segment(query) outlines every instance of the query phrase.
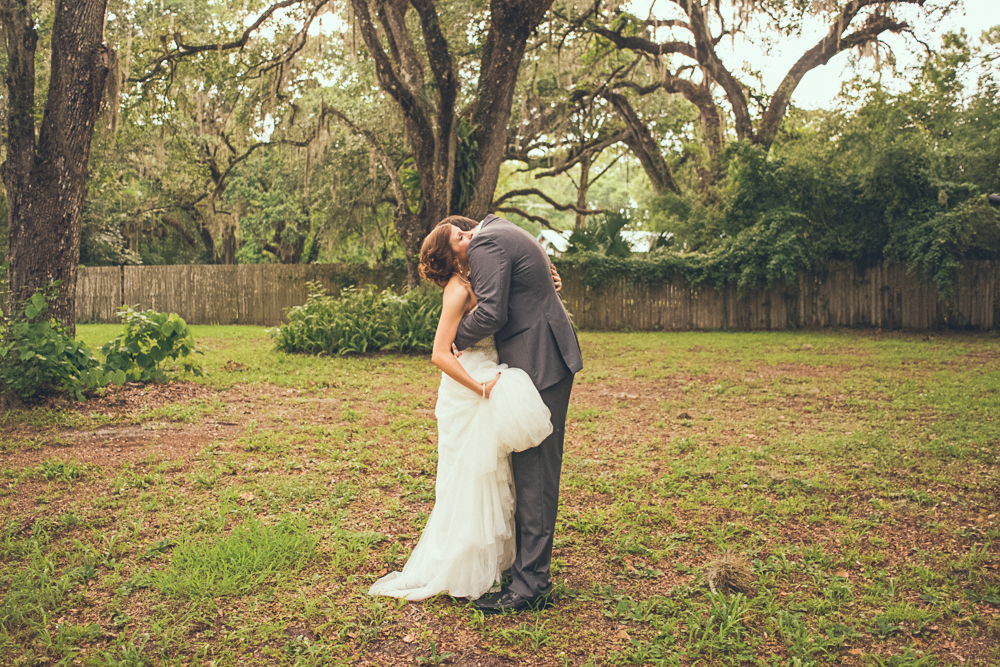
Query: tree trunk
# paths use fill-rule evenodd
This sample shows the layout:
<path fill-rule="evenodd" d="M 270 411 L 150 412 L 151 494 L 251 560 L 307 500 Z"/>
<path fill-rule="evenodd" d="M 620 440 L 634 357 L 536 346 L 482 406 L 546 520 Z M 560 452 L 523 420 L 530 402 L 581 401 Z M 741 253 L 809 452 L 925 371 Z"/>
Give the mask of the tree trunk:
<path fill-rule="evenodd" d="M 458 212 L 474 218 L 484 217 L 489 211 L 504 155 L 513 96 L 526 43 L 553 0 L 490 0 L 490 27 L 482 52 L 476 96 L 471 105 L 472 139 L 478 145 L 477 168 L 471 199 L 462 211 L 452 210 L 456 146 L 458 80 L 453 59 L 441 28 L 435 0 L 408 0 L 419 16 L 423 50 L 411 33 L 414 25 L 406 20 L 407 3 L 402 0 L 351 0 L 358 30 L 373 61 L 376 76 L 383 93 L 392 98 L 402 116 L 405 133 L 420 181 L 422 199 L 420 212 L 412 213 L 398 175 L 398 167 L 389 156 L 380 137 L 352 122 L 346 114 L 333 107 L 324 107 L 352 130 L 364 137 L 390 178 L 396 204 L 395 226 L 407 256 L 409 284 L 414 287 L 420 283 L 417 267 L 421 242 L 442 217 Z M 370 13 L 374 5 L 378 25 Z"/>
<path fill-rule="evenodd" d="M 51 73 L 48 94 L 36 147 L 34 118 L 34 60 L 38 36 L 26 0 L 0 0 L 0 16 L 8 61 L 8 94 L 10 102 L 7 157 L 1 172 L 8 196 L 9 235 L 8 258 L 10 263 L 12 304 L 20 302 L 52 281 L 61 281 L 55 302 L 50 304 L 49 314 L 62 322 L 69 333 L 75 335 L 75 293 L 80 246 L 81 220 L 91 142 L 107 78 L 115 55 L 102 41 L 107 0 L 58 0 L 52 31 Z"/>
<path fill-rule="evenodd" d="M 630 132 L 624 140 L 626 144 L 638 159 L 650 180 L 655 192 L 660 195 L 670 192 L 679 193 L 680 190 L 673 177 L 670 169 L 662 155 L 660 147 L 651 133 L 648 126 L 640 120 L 638 116 L 625 96 L 616 93 L 608 92 L 604 96 L 616 109 L 625 122 Z"/>
<path fill-rule="evenodd" d="M 592 162 L 592 154 L 586 153 L 580 158 L 580 166 L 581 170 L 576 203 L 578 210 L 582 210 L 587 208 L 587 195 L 589 187 L 589 175 Z M 575 218 L 575 229 L 582 229 L 585 225 L 587 217 L 577 211 Z"/>
<path fill-rule="evenodd" d="M 519 70 L 529 37 L 554 0 L 492 0 L 490 4 L 491 24 L 483 49 L 479 79 L 472 117 L 474 127 L 473 138 L 479 145 L 478 166 L 473 194 L 463 214 L 477 220 L 486 216 L 492 203 L 506 149 L 507 131 Z"/>

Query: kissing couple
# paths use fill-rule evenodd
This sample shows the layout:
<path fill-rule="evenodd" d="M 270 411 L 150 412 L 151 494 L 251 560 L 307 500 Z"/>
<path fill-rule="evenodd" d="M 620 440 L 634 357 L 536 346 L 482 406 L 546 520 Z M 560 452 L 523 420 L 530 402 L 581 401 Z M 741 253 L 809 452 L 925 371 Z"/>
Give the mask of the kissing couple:
<path fill-rule="evenodd" d="M 423 242 L 420 259 L 420 274 L 444 289 L 442 312 L 434 340 L 432 362 L 443 371 L 435 414 L 438 425 L 438 461 L 435 505 L 418 542 L 402 571 L 385 575 L 372 586 L 368 594 L 420 600 L 442 593 L 473 600 L 484 613 L 520 612 L 552 606 L 550 566 L 556 520 L 566 414 L 575 373 L 582 369 L 582 356 L 573 325 L 556 291 L 562 284 L 543 249 L 532 236 L 510 222 L 491 214 L 480 223 L 461 216 L 445 217 Z M 510 568 L 510 584 L 500 589 L 501 575 Z"/>

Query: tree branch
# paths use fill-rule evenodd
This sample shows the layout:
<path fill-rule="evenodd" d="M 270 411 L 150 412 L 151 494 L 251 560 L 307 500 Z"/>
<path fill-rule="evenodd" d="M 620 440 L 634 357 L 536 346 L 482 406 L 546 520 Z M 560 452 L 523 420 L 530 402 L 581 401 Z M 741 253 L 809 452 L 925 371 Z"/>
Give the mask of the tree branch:
<path fill-rule="evenodd" d="M 670 169 L 663 157 L 659 145 L 652 136 L 648 126 L 640 119 L 627 98 L 623 95 L 606 90 L 603 95 L 615 108 L 621 116 L 629 129 L 625 142 L 640 161 L 657 194 L 662 194 L 668 191 L 677 193 L 681 192 L 673 177 Z"/>
<path fill-rule="evenodd" d="M 175 60 L 201 53 L 213 51 L 219 52 L 224 51 L 239 50 L 245 47 L 252 35 L 278 10 L 308 1 L 315 2 L 306 20 L 305 27 L 309 26 L 320 10 L 330 0 L 282 0 L 273 4 L 262 12 L 250 27 L 245 29 L 238 39 L 221 43 L 193 45 L 185 44 L 179 32 L 174 34 L 175 49 L 164 48 L 164 52 L 150 64 L 145 75 L 137 78 L 130 78 L 129 81 L 136 83 L 143 83 L 155 77 L 161 72 L 164 65 L 171 65 Z M 275 63 L 287 58 L 289 51 L 295 53 L 303 47 L 294 39 L 288 49 L 270 62 Z"/>
<path fill-rule="evenodd" d="M 175 230 L 182 239 L 189 247 L 194 248 L 196 247 L 196 243 L 194 237 L 190 234 L 181 221 L 169 214 L 164 213 L 160 215 L 160 220 L 165 224 Z"/>
<path fill-rule="evenodd" d="M 607 213 L 605 209 L 582 209 L 574 204 L 560 204 L 541 191 L 535 188 L 526 188 L 510 191 L 494 200 L 491 207 L 495 210 L 504 202 L 511 198 L 521 196 L 534 195 L 539 197 L 559 211 L 572 211 L 581 215 L 590 215 Z"/>
<path fill-rule="evenodd" d="M 340 110 L 332 106 L 324 105 L 325 110 L 340 120 L 351 131 L 365 139 L 381 164 L 388 174 L 396 201 L 394 203 L 400 211 L 409 211 L 409 205 L 396 167 L 372 130 L 362 128 L 354 123 Z"/>
<path fill-rule="evenodd" d="M 878 11 L 868 17 L 865 23 L 854 32 L 846 36 L 841 36 L 861 8 L 874 4 L 877 0 L 856 0 L 847 5 L 824 37 L 792 66 L 771 97 L 768 105 L 762 116 L 757 134 L 757 143 L 768 149 L 777 134 L 777 129 L 784 117 L 791 97 L 798 84 L 807 73 L 818 66 L 824 65 L 838 53 L 875 40 L 884 32 L 898 33 L 909 29 L 909 25 L 902 21 L 898 21 Z M 905 3 L 919 4 L 923 0 L 898 0 Z"/>
<path fill-rule="evenodd" d="M 535 175 L 535 179 L 558 175 L 567 171 L 581 161 L 586 155 L 591 154 L 600 153 L 605 149 L 617 143 L 625 141 L 629 130 L 622 130 L 604 139 L 582 147 L 574 147 L 563 163 L 548 171 Z M 575 148 L 581 148 L 577 152 Z"/>
<path fill-rule="evenodd" d="M 229 161 L 227 168 L 223 171 L 216 181 L 216 185 L 213 198 L 221 195 L 225 188 L 226 179 L 235 167 L 248 158 L 259 149 L 282 145 L 300 147 L 308 147 L 318 135 L 326 114 L 330 112 L 330 108 L 324 105 L 316 124 L 312 129 L 309 137 L 300 140 L 282 139 L 255 143 L 248 147 L 246 151 Z"/>
<path fill-rule="evenodd" d="M 639 37 L 626 37 L 619 33 L 600 26 L 594 26 L 593 31 L 612 42 L 620 49 L 627 49 L 638 52 L 647 53 L 651 55 L 658 56 L 674 53 L 680 54 L 693 59 L 697 59 L 694 47 L 688 43 L 680 41 L 665 42 L 659 44 L 647 39 Z"/>
<path fill-rule="evenodd" d="M 528 213 L 517 207 L 511 206 L 493 208 L 493 212 L 515 213 L 530 221 L 539 223 L 554 231 L 562 231 L 553 227 L 549 221 L 546 218 Z"/>

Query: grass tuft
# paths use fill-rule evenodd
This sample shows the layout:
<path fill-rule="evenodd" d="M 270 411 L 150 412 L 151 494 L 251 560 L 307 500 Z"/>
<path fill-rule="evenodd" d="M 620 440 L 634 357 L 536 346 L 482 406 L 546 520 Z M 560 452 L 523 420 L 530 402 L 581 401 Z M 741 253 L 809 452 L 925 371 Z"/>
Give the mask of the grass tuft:
<path fill-rule="evenodd" d="M 749 562 L 733 550 L 727 550 L 717 559 L 710 562 L 704 569 L 702 574 L 703 578 L 713 593 L 741 593 L 745 595 L 751 595 L 755 589 L 756 579 Z"/>
<path fill-rule="evenodd" d="M 284 518 L 274 525 L 269 526 L 253 516 L 232 530 L 232 534 L 212 539 L 183 541 L 174 548 L 170 566 L 164 570 L 154 571 L 148 575 L 148 584 L 166 596 L 178 598 L 206 598 L 245 593 L 281 575 L 289 575 L 300 570 L 314 555 L 317 538 L 311 534 L 304 520 Z"/>

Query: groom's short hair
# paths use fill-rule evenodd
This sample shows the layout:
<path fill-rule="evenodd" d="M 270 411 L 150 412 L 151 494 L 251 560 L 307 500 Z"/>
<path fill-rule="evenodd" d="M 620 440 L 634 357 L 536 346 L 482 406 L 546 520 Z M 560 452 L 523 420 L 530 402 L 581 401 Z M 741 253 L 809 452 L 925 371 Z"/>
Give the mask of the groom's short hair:
<path fill-rule="evenodd" d="M 452 225 L 464 231 L 470 231 L 476 227 L 479 223 L 476 221 L 464 216 L 457 215 L 453 215 L 445 218 L 438 223 L 437 226 L 448 225 Z"/>

